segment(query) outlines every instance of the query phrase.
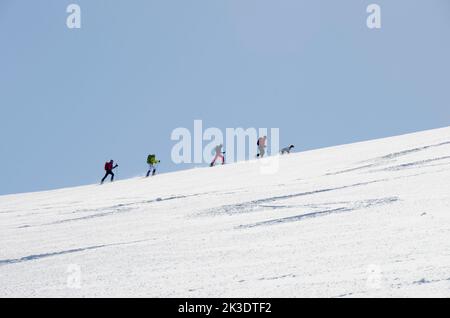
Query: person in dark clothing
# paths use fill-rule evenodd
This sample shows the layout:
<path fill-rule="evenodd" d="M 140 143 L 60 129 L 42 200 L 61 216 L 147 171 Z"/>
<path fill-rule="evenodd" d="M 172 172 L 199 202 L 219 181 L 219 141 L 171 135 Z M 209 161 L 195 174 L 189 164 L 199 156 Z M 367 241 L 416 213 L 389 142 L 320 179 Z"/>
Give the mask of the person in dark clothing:
<path fill-rule="evenodd" d="M 111 161 L 105 163 L 105 167 L 104 168 L 106 172 L 105 175 L 101 181 L 101 184 L 103 184 L 103 183 L 108 176 L 109 175 L 111 175 L 111 182 L 113 182 L 114 178 L 113 168 L 114 169 L 118 167 L 117 163 L 115 166 L 113 160 L 109 160 Z"/>

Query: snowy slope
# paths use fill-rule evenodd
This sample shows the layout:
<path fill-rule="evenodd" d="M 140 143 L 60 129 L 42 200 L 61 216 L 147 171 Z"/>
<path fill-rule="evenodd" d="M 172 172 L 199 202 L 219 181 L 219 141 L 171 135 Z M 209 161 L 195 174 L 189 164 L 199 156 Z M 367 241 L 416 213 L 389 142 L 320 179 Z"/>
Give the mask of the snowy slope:
<path fill-rule="evenodd" d="M 287 297 L 450 296 L 450 127 L 430 131 L 294 154 L 279 158 L 279 171 L 275 174 L 261 174 L 261 162 L 255 161 L 163 174 L 150 179 L 138 178 L 106 184 L 0 197 L 0 296 L 137 296 L 160 297 Z"/>

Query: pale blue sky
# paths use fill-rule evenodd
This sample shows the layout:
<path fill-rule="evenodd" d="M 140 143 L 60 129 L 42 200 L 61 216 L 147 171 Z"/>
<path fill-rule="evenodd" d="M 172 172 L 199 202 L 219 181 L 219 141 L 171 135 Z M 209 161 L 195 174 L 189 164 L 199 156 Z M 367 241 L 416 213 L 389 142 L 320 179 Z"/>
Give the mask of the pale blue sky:
<path fill-rule="evenodd" d="M 146 173 L 146 155 L 152 151 L 162 159 L 161 172 L 189 168 L 171 163 L 170 151 L 174 143 L 169 137 L 175 127 L 192 128 L 194 119 L 202 119 L 205 127 L 280 127 L 281 144 L 295 143 L 298 151 L 440 127 L 449 125 L 450 25 L 450 2 L 446 0 L 347 1 L 321 0 L 64 0 L 0 0 L 0 107 L 1 165 L 0 194 L 40 190 L 97 182 L 103 176 L 103 161 L 113 158 L 119 163 L 118 179 Z M 375 2 L 382 7 L 382 30 L 369 30 L 366 26 L 366 6 Z M 80 4 L 82 11 L 82 29 L 70 31 L 66 26 L 66 6 L 71 3 Z"/>

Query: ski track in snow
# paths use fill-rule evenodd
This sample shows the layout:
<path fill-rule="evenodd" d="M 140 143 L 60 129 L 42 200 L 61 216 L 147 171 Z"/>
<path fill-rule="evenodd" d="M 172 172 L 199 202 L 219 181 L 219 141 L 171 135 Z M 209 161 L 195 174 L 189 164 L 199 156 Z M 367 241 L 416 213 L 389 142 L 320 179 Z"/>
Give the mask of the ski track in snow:
<path fill-rule="evenodd" d="M 311 218 L 333 214 L 348 212 L 354 211 L 367 208 L 374 206 L 389 204 L 393 203 L 399 200 L 398 198 L 394 197 L 387 197 L 389 198 L 375 199 L 359 202 L 355 202 L 353 207 L 343 207 L 314 212 L 311 212 L 293 216 L 275 219 L 245 225 L 241 225 L 236 228 L 240 229 L 247 228 L 251 228 L 259 226 L 263 226 L 279 224 L 291 222 L 295 222 L 300 221 L 304 219 Z"/>
<path fill-rule="evenodd" d="M 164 198 L 160 198 L 130 203 L 123 203 L 107 207 L 102 207 L 94 209 L 81 209 L 70 212 L 70 214 L 87 213 L 95 213 L 85 216 L 65 219 L 53 222 L 47 223 L 42 224 L 41 226 L 45 226 L 65 223 L 79 221 L 108 216 L 112 214 L 122 213 L 131 211 L 140 208 L 144 205 L 163 202 L 168 201 L 188 198 L 195 197 L 208 194 L 209 193 L 201 193 L 199 194 L 185 195 L 175 196 L 171 196 Z"/>
<path fill-rule="evenodd" d="M 8 265 L 18 263 L 31 261 L 51 257 L 74 253 L 78 253 L 86 251 L 104 248 L 109 247 L 139 243 L 144 242 L 149 240 L 138 240 L 140 241 L 125 242 L 121 243 L 105 244 L 101 245 L 78 248 L 67 250 L 55 252 L 51 252 L 42 254 L 32 255 L 27 256 L 16 259 L 12 259 L 0 260 L 0 266 Z"/>
<path fill-rule="evenodd" d="M 367 169 L 385 165 L 392 161 L 401 157 L 409 155 L 414 153 L 423 151 L 428 149 L 450 145 L 450 141 L 446 141 L 437 144 L 424 146 L 406 150 L 398 152 L 391 153 L 386 155 L 369 160 L 371 163 L 331 173 L 327 173 L 326 175 L 335 175 Z M 388 171 L 392 169 L 401 169 L 406 167 L 416 165 L 420 165 L 429 162 L 441 160 L 448 159 L 450 158 L 449 156 L 444 156 L 446 157 L 424 160 L 407 164 L 399 165 L 395 167 L 388 168 L 377 170 L 372 170 L 373 172 L 385 170 Z"/>
<path fill-rule="evenodd" d="M 450 127 L 424 132 L 282 156 L 279 161 L 279 171 L 273 175 L 260 173 L 259 160 L 159 175 L 153 179 L 138 178 L 106 184 L 0 197 L 0 297 L 337 297 L 450 297 L 450 228 Z M 82 271 L 81 289 L 67 287 L 67 265 L 78 264 Z M 373 273 L 367 269 L 379 269 L 379 281 L 372 287 Z"/>
<path fill-rule="evenodd" d="M 447 141 L 436 144 L 430 145 L 415 148 L 402 151 L 389 154 L 375 159 L 376 160 L 380 159 L 383 160 L 389 160 L 408 155 L 413 153 L 418 152 L 432 148 L 440 147 L 446 145 L 450 145 L 450 141 Z"/>
<path fill-rule="evenodd" d="M 369 171 L 371 172 L 386 171 L 396 171 L 404 169 L 412 168 L 417 167 L 421 167 L 428 166 L 425 164 L 438 161 L 449 160 L 450 156 L 445 156 L 443 157 L 435 158 L 406 163 L 394 166 L 387 167 L 382 169 Z M 449 162 L 439 165 L 449 165 L 450 161 Z"/>
<path fill-rule="evenodd" d="M 341 190 L 350 188 L 363 186 L 383 181 L 381 180 L 377 180 L 375 181 L 360 183 L 338 187 L 329 188 L 293 194 L 277 196 L 246 202 L 228 205 L 223 206 L 211 209 L 199 213 L 196 215 L 203 216 L 213 216 L 220 215 L 224 214 L 229 215 L 254 212 L 265 208 L 269 208 L 276 209 L 280 208 L 297 207 L 295 206 L 269 206 L 263 204 L 299 197 L 313 195 L 322 193 L 327 192 Z"/>

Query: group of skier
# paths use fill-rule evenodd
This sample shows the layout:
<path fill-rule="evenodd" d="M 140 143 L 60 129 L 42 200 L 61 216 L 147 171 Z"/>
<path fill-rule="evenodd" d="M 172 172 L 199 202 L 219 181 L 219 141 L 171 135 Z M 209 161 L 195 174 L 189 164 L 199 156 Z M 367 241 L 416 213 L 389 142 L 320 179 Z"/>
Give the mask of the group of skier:
<path fill-rule="evenodd" d="M 222 151 L 223 144 L 220 144 L 215 147 L 215 156 L 211 163 L 210 162 L 210 167 L 214 166 L 217 159 L 221 159 L 223 165 L 224 164 L 225 164 L 224 154 L 226 153 Z M 267 137 L 265 135 L 264 137 L 260 137 L 257 141 L 257 147 L 258 145 L 259 152 L 256 156 L 261 158 L 263 157 L 265 153 L 266 141 Z"/>
<path fill-rule="evenodd" d="M 155 154 L 149 154 L 147 158 L 147 163 L 149 167 L 148 171 L 147 172 L 146 177 L 149 177 L 151 173 L 152 176 L 156 174 L 156 167 L 160 162 L 160 160 L 157 160 Z M 112 183 L 114 180 L 114 174 L 113 170 L 118 167 L 118 163 L 114 165 L 114 160 L 109 160 L 111 161 L 106 162 L 104 167 L 105 173 L 105 174 L 101 181 L 102 185 L 106 179 L 110 174 Z"/>
<path fill-rule="evenodd" d="M 155 154 L 149 154 L 147 158 L 147 163 L 149 168 L 147 172 L 146 177 L 153 176 L 156 174 L 156 167 L 160 162 L 160 160 L 157 160 Z M 101 179 L 101 185 L 110 174 L 111 177 L 111 182 L 114 181 L 114 175 L 113 170 L 119 166 L 116 163 L 114 166 L 114 160 L 109 160 L 111 161 L 106 162 L 104 168 L 105 172 L 105 176 Z M 221 160 L 222 164 L 225 164 L 224 151 L 222 151 L 223 145 L 219 144 L 214 148 L 215 153 L 214 160 L 210 163 L 210 167 L 214 166 L 216 161 L 219 159 Z M 266 146 L 267 136 L 262 137 L 258 138 L 257 143 L 258 151 L 257 158 L 263 158 L 265 154 L 265 150 Z M 292 144 L 280 150 L 280 154 L 289 154 L 294 146 Z"/>

